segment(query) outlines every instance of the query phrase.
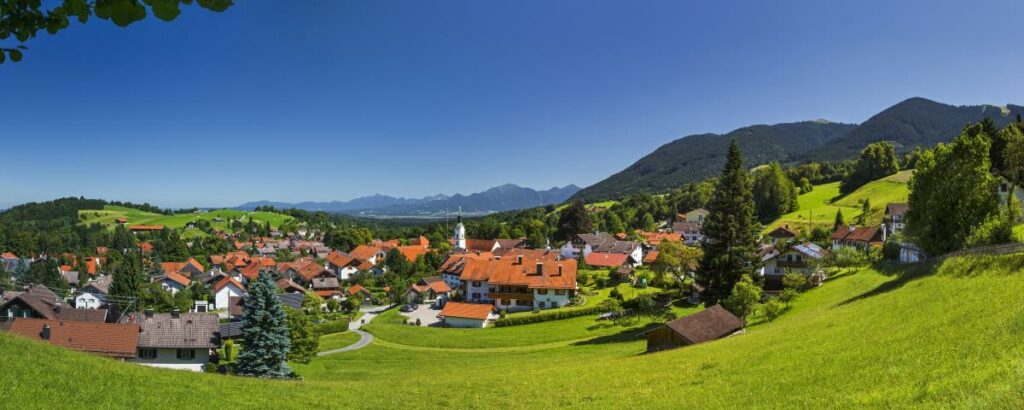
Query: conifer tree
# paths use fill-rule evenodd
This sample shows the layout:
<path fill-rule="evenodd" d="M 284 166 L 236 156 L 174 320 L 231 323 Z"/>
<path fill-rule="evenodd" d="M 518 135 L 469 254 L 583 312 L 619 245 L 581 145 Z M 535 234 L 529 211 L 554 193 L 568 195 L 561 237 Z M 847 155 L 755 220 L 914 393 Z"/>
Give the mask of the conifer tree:
<path fill-rule="evenodd" d="M 833 226 L 833 232 L 846 225 L 846 223 L 841 209 L 837 211 L 835 219 Z"/>
<path fill-rule="evenodd" d="M 252 283 L 244 300 L 244 308 L 242 318 L 242 339 L 244 348 L 237 358 L 237 372 L 242 375 L 266 378 L 288 378 L 292 374 L 287 362 L 291 346 L 290 335 L 284 312 L 278 299 L 274 297 L 275 285 L 269 273 L 261 271 L 256 281 Z"/>
<path fill-rule="evenodd" d="M 757 235 L 759 228 L 755 218 L 754 205 L 750 176 L 743 165 L 740 149 L 734 140 L 730 146 L 726 164 L 715 191 L 707 207 L 709 213 L 703 226 L 703 233 L 706 239 L 704 256 L 697 277 L 698 282 L 706 288 L 705 299 L 708 307 L 728 297 L 737 281 L 745 274 L 753 274 L 756 268 Z"/>
<path fill-rule="evenodd" d="M 143 270 L 141 259 L 141 255 L 136 251 L 130 251 L 125 254 L 123 259 L 116 265 L 113 271 L 110 293 L 120 303 L 125 303 L 129 300 L 135 300 L 139 297 L 140 291 L 147 281 L 147 278 Z M 130 307 L 126 305 L 119 307 L 124 310 Z M 138 305 L 134 306 L 137 310 Z"/>

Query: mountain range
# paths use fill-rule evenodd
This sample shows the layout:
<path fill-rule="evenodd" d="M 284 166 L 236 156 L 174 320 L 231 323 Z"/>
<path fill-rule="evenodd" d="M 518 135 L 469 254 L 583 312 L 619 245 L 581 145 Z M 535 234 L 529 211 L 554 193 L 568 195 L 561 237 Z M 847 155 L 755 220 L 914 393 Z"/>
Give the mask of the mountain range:
<path fill-rule="evenodd" d="M 882 111 L 860 124 L 844 124 L 821 120 L 743 127 L 725 134 L 699 134 L 687 136 L 665 144 L 621 171 L 576 193 L 572 199 L 591 201 L 616 198 L 639 192 L 663 192 L 687 183 L 703 180 L 718 174 L 724 165 L 729 142 L 735 138 L 743 153 L 746 166 L 751 167 L 770 162 L 794 163 L 853 159 L 869 143 L 880 141 L 891 141 L 899 153 L 908 152 L 919 146 L 929 147 L 941 142 L 949 141 L 959 133 L 965 125 L 989 117 L 1001 128 L 1024 113 L 1024 107 L 1016 105 L 999 106 L 989 105 L 955 106 L 916 97 L 905 100 Z"/>
<path fill-rule="evenodd" d="M 476 215 L 562 203 L 580 190 L 578 186 L 570 184 L 564 187 L 554 187 L 547 190 L 536 190 L 511 184 L 504 184 L 479 193 L 447 195 L 442 194 L 420 198 L 395 197 L 378 194 L 356 198 L 348 201 L 310 202 L 291 203 L 287 202 L 261 201 L 249 202 L 235 207 L 235 209 L 250 210 L 260 206 L 272 206 L 279 209 L 295 208 L 311 211 L 321 211 L 373 217 L 440 217 L 446 214 L 455 214 L 460 208 L 465 215 Z"/>

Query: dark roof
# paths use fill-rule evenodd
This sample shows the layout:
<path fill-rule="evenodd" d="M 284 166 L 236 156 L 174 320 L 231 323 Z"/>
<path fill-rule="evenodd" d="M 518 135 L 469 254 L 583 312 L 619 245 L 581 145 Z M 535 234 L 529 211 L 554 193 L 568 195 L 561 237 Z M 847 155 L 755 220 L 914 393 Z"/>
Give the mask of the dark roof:
<path fill-rule="evenodd" d="M 230 317 L 239 317 L 243 315 L 244 309 L 244 298 L 237 296 L 229 296 L 228 308 L 228 312 Z"/>
<path fill-rule="evenodd" d="M 238 321 L 226 323 L 224 324 L 220 324 L 220 334 L 221 338 L 235 338 L 240 337 L 242 332 L 243 326 L 242 322 Z"/>
<path fill-rule="evenodd" d="M 282 305 L 297 309 L 301 309 L 301 304 L 304 299 L 305 295 L 302 293 L 282 293 L 273 295 L 279 300 Z"/>
<path fill-rule="evenodd" d="M 909 209 L 909 205 L 905 203 L 889 203 L 886 207 L 885 215 L 897 215 L 901 216 L 905 214 Z"/>
<path fill-rule="evenodd" d="M 680 234 L 687 233 L 700 233 L 702 229 L 702 223 L 698 222 L 692 222 L 681 221 L 672 223 L 672 231 Z"/>
<path fill-rule="evenodd" d="M 744 327 L 745 322 L 724 308 L 720 305 L 715 305 L 700 312 L 668 322 L 665 326 L 672 330 L 691 343 L 695 344 L 718 339 L 736 332 Z"/>
<path fill-rule="evenodd" d="M 591 247 L 594 252 L 612 253 L 630 253 L 635 249 L 640 246 L 639 242 L 631 241 L 623 241 L 619 240 L 610 234 L 602 232 L 594 234 L 579 234 L 577 238 Z"/>
<path fill-rule="evenodd" d="M 315 289 L 338 289 L 340 285 L 337 277 L 331 277 L 325 278 L 319 277 L 312 280 L 314 290 Z"/>
<path fill-rule="evenodd" d="M 141 330 L 138 336 L 138 346 L 144 348 L 215 348 L 220 345 L 219 336 L 219 323 L 217 313 L 181 313 L 177 319 L 170 314 L 154 314 L 150 317 L 142 316 L 138 317 Z"/>
<path fill-rule="evenodd" d="M 82 289 L 83 292 L 96 293 L 100 294 L 105 295 L 109 294 L 109 287 L 112 282 L 112 278 L 108 276 L 95 280 L 89 281 Z"/>
<path fill-rule="evenodd" d="M 882 232 L 880 227 L 860 227 L 852 225 L 847 226 L 841 226 L 833 233 L 831 238 L 834 240 L 841 240 L 853 242 L 872 243 L 882 243 Z"/>
<path fill-rule="evenodd" d="M 8 330 L 12 333 L 35 340 L 44 341 L 67 348 L 110 357 L 129 358 L 135 357 L 139 331 L 139 327 L 134 324 L 115 324 L 27 318 L 18 318 L 11 323 Z M 49 338 L 44 338 L 44 325 L 49 327 Z"/>
<path fill-rule="evenodd" d="M 789 229 L 788 226 L 780 226 L 768 233 L 768 237 L 779 238 L 793 238 L 797 236 L 797 233 Z"/>
<path fill-rule="evenodd" d="M 25 292 L 10 299 L 0 307 L 0 311 L 4 310 L 8 305 L 19 304 L 34 311 L 41 319 L 90 322 L 105 322 L 107 318 L 107 309 L 77 309 L 66 303 L 54 293 L 44 286 L 38 285 Z"/>

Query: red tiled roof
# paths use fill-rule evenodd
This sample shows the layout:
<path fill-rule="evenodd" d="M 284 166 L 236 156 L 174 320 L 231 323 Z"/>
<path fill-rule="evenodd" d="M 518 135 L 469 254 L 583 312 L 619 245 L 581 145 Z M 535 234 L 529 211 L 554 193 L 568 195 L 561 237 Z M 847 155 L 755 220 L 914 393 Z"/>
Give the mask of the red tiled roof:
<path fill-rule="evenodd" d="M 681 241 L 683 236 L 679 233 L 672 233 L 652 232 L 638 231 L 639 235 L 644 238 L 644 241 L 650 245 L 654 246 L 658 246 L 661 242 L 666 240 L 673 241 Z"/>
<path fill-rule="evenodd" d="M 68 265 L 61 265 L 60 264 L 59 269 L 61 272 L 70 272 L 72 269 L 72 267 Z"/>
<path fill-rule="evenodd" d="M 190 285 L 191 281 L 184 276 L 174 272 L 167 272 L 165 278 L 173 281 L 182 285 L 186 287 Z"/>
<path fill-rule="evenodd" d="M 293 290 L 302 291 L 306 290 L 302 286 L 287 278 L 283 278 L 276 281 L 276 286 L 281 289 L 286 291 Z"/>
<path fill-rule="evenodd" d="M 62 347 L 110 357 L 127 358 L 135 358 L 138 341 L 139 326 L 135 324 L 116 324 L 96 322 L 81 322 L 54 320 L 26 318 L 17 318 L 10 325 L 9 332 L 15 334 L 35 340 L 48 342 Z M 50 332 L 48 341 L 43 339 L 43 325 L 49 326 Z"/>
<path fill-rule="evenodd" d="M 838 240 L 854 242 L 871 243 L 881 243 L 881 231 L 879 227 L 861 227 L 850 225 L 852 226 L 842 226 L 833 233 L 832 238 L 834 240 Z"/>
<path fill-rule="evenodd" d="M 236 268 L 241 275 L 250 280 L 256 279 L 259 275 L 262 266 L 258 263 L 254 262 L 240 268 Z"/>
<path fill-rule="evenodd" d="M 592 252 L 585 256 L 586 265 L 600 267 L 618 267 L 624 265 L 629 257 L 629 254 L 615 253 Z"/>
<path fill-rule="evenodd" d="M 232 277 L 230 276 L 226 276 L 220 280 L 215 284 L 213 288 L 214 292 L 218 291 L 229 284 L 233 284 L 238 287 L 239 290 L 244 290 L 245 289 L 243 285 Z"/>
<path fill-rule="evenodd" d="M 108 248 L 106 247 L 102 247 L 102 246 L 96 248 L 96 253 L 100 255 L 104 255 L 108 252 Z"/>
<path fill-rule="evenodd" d="M 400 246 L 396 248 L 407 259 L 411 262 L 414 262 L 418 256 L 426 254 L 427 249 L 423 247 L 414 245 L 408 246 Z"/>
<path fill-rule="evenodd" d="M 144 253 L 148 253 L 152 252 L 154 248 L 152 244 L 148 242 L 140 242 L 138 245 L 139 249 Z"/>
<path fill-rule="evenodd" d="M 17 256 L 11 252 L 4 252 L 0 257 L 2 257 L 2 259 L 17 259 Z"/>
<path fill-rule="evenodd" d="M 358 259 L 365 261 L 368 261 L 378 253 L 381 252 L 381 248 L 364 245 L 359 245 L 349 253 L 353 258 Z"/>
<path fill-rule="evenodd" d="M 328 297 L 332 297 L 336 295 L 340 295 L 342 293 L 338 290 L 316 290 L 315 292 L 318 296 L 326 298 Z"/>
<path fill-rule="evenodd" d="M 455 302 L 447 302 L 440 315 L 440 316 L 447 317 L 462 318 L 482 320 L 487 320 L 494 309 L 493 305 L 487 304 L 475 304 Z"/>
<path fill-rule="evenodd" d="M 576 289 L 577 265 L 576 260 L 534 260 L 524 259 L 520 264 L 515 258 L 495 259 L 486 260 L 467 258 L 462 265 L 460 279 L 464 281 L 486 281 L 490 284 L 527 286 L 531 288 L 550 289 Z M 538 274 L 538 262 L 543 266 L 542 272 Z"/>
<path fill-rule="evenodd" d="M 350 295 L 354 295 L 361 292 L 366 294 L 370 294 L 370 292 L 360 285 L 359 284 L 355 284 L 348 288 L 346 292 Z"/>
<path fill-rule="evenodd" d="M 658 251 L 650 251 L 644 256 L 643 261 L 643 263 L 648 264 L 655 262 L 659 253 Z"/>
<path fill-rule="evenodd" d="M 327 262 L 335 266 L 340 267 L 344 267 L 348 265 L 353 262 L 354 258 L 336 251 L 333 251 L 328 254 L 326 258 Z"/>
<path fill-rule="evenodd" d="M 304 265 L 298 269 L 298 274 L 303 277 L 307 281 L 311 281 L 313 278 L 318 277 L 324 274 L 324 272 L 328 272 L 323 266 L 318 263 L 314 262 L 309 262 Z"/>

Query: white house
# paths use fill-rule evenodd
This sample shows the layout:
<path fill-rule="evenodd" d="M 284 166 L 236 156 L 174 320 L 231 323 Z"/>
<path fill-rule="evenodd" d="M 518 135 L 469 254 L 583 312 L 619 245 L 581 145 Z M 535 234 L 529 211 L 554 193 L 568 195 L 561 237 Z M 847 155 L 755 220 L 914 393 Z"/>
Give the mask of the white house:
<path fill-rule="evenodd" d="M 494 310 L 493 306 L 486 304 L 477 304 L 454 302 L 448 302 L 438 316 L 442 318 L 444 324 L 450 327 L 465 328 L 482 328 L 486 327 L 489 321 L 495 319 Z"/>
<path fill-rule="evenodd" d="M 107 297 L 109 293 L 109 287 L 112 281 L 110 277 L 104 277 L 89 282 L 79 290 L 79 294 L 75 298 L 75 307 L 79 309 L 99 309 L 107 304 Z"/>
<path fill-rule="evenodd" d="M 886 207 L 884 215 L 884 227 L 888 236 L 902 231 L 905 227 L 905 220 L 909 205 L 905 203 L 889 203 Z"/>
<path fill-rule="evenodd" d="M 241 283 L 232 277 L 228 276 L 223 278 L 215 284 L 213 288 L 214 294 L 214 309 L 223 310 L 223 314 L 227 314 L 227 309 L 230 303 L 230 297 L 241 297 L 245 294 L 245 290 Z"/>
<path fill-rule="evenodd" d="M 138 336 L 138 354 L 133 361 L 140 364 L 157 367 L 188 370 L 199 372 L 209 361 L 211 350 L 218 348 L 221 343 L 218 336 L 219 322 L 216 314 L 186 313 L 154 314 L 150 309 L 138 322 L 140 329 Z"/>
<path fill-rule="evenodd" d="M 568 305 L 575 295 L 576 290 L 577 266 L 576 260 L 542 260 L 528 261 L 519 257 L 506 259 L 466 259 L 460 279 L 465 286 L 463 296 L 466 302 L 491 304 L 500 309 L 506 309 L 510 311 L 558 308 Z"/>
<path fill-rule="evenodd" d="M 164 290 L 173 294 L 174 294 L 185 289 L 189 286 L 191 281 L 184 276 L 173 272 L 169 272 L 164 275 L 157 277 L 156 280 L 159 280 Z"/>

